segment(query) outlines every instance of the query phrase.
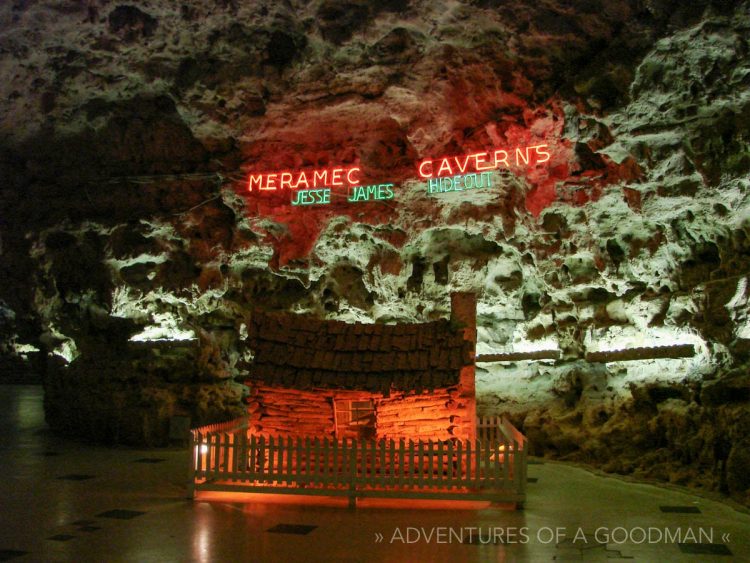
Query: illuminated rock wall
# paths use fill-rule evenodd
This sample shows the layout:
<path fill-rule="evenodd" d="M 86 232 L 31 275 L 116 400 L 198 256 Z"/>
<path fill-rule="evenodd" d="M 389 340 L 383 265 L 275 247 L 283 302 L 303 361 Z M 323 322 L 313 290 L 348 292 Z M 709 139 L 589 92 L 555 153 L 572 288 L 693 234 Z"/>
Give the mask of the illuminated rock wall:
<path fill-rule="evenodd" d="M 485 414 L 507 414 L 529 435 L 536 453 L 595 464 L 603 469 L 726 491 L 747 502 L 749 297 L 750 256 L 748 3 L 738 2 L 594 2 L 571 3 L 418 1 L 273 3 L 151 1 L 131 4 L 95 1 L 67 6 L 46 0 L 0 5 L 0 175 L 2 182 L 0 324 L 4 378 L 43 371 L 49 422 L 59 429 L 110 441 L 163 444 L 171 415 L 187 415 L 198 425 L 242 413 L 247 352 L 242 345 L 242 320 L 252 305 L 365 323 L 448 318 L 451 290 L 478 291 L 478 354 L 556 349 L 562 360 L 483 364 L 477 367 L 478 410 Z M 360 166 L 368 184 L 394 183 L 393 200 L 292 206 L 289 191 L 247 193 L 250 173 L 337 166 Z M 426 159 L 544 143 L 550 149 L 548 162 L 492 172 L 492 189 L 430 194 L 416 167 Z M 585 351 L 691 343 L 697 354 L 690 358 L 590 364 Z"/>

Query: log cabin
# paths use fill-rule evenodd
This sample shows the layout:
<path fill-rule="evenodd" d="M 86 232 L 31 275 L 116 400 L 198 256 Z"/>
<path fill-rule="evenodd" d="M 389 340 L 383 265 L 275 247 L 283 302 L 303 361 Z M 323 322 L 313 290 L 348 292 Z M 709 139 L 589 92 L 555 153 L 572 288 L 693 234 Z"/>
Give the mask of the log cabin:
<path fill-rule="evenodd" d="M 262 436 L 375 439 L 472 440 L 476 438 L 475 368 L 476 328 L 476 294 L 457 291 L 451 295 L 451 318 L 417 324 L 350 324 L 339 321 L 317 319 L 307 316 L 256 311 L 248 323 L 248 343 L 255 356 L 250 367 L 248 408 L 250 432 Z"/>

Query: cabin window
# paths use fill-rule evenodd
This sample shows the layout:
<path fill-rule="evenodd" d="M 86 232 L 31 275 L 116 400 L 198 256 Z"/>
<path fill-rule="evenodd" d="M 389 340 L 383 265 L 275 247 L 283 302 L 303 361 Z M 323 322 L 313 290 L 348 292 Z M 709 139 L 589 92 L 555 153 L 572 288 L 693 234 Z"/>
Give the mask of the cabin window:
<path fill-rule="evenodd" d="M 338 438 L 348 438 L 369 439 L 375 437 L 375 410 L 373 400 L 335 400 L 336 434 Z"/>

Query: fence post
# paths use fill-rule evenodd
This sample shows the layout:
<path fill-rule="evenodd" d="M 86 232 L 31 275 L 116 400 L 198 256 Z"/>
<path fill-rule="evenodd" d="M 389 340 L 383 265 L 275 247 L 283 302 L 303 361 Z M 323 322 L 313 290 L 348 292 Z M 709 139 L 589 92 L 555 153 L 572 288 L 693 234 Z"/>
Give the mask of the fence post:
<path fill-rule="evenodd" d="M 502 458 L 503 464 L 503 488 L 506 489 L 511 488 L 515 485 L 510 481 L 510 472 L 511 446 L 507 437 L 503 435 L 501 439 L 501 442 L 503 450 L 503 454 Z M 513 455 L 516 456 L 515 452 Z"/>
<path fill-rule="evenodd" d="M 196 469 L 198 461 L 199 450 L 199 446 L 196 442 L 196 435 L 195 431 L 190 433 L 191 454 L 189 458 L 190 462 L 187 491 L 187 498 L 191 500 L 195 499 L 195 489 Z"/>
<path fill-rule="evenodd" d="M 418 462 L 417 485 L 419 488 L 423 488 L 424 484 L 425 471 L 424 464 L 424 442 L 420 439 L 418 442 Z"/>
<path fill-rule="evenodd" d="M 352 446 L 350 452 L 348 473 L 349 483 L 349 488 L 348 509 L 355 509 L 357 500 L 356 495 L 356 486 L 355 484 L 357 468 L 357 440 L 352 439 Z M 344 442 L 344 450 L 346 450 L 347 439 L 345 437 Z"/>
<path fill-rule="evenodd" d="M 330 458 L 330 445 L 328 437 L 326 436 L 323 441 L 323 463 L 320 472 L 319 482 L 324 485 L 329 484 L 333 479 L 329 480 L 330 470 L 333 464 Z"/>
<path fill-rule="evenodd" d="M 240 435 L 239 446 L 239 451 L 237 455 L 237 472 L 243 475 L 246 471 L 248 462 L 248 450 L 247 435 L 247 431 L 243 431 Z"/>
<path fill-rule="evenodd" d="M 447 450 L 445 464 L 445 470 L 447 483 L 449 490 L 453 488 L 455 481 L 455 468 L 456 460 L 454 459 L 454 455 L 453 440 L 449 439 L 447 442 Z M 460 454 L 458 456 L 460 459 Z"/>
<path fill-rule="evenodd" d="M 312 454 L 313 457 L 312 462 L 312 474 L 310 478 L 309 483 L 313 484 L 317 484 L 319 481 L 320 466 L 321 452 L 321 443 L 317 435 L 313 440 L 312 449 L 313 453 Z"/>
<path fill-rule="evenodd" d="M 305 483 L 310 482 L 311 464 L 311 446 L 310 437 L 306 435 L 305 440 Z"/>
<path fill-rule="evenodd" d="M 516 491 L 522 494 L 525 490 L 525 483 L 523 467 L 521 458 L 522 454 L 519 448 L 520 444 L 515 438 L 512 443 L 512 450 L 514 453 L 513 459 L 514 463 L 514 479 L 516 486 Z"/>

